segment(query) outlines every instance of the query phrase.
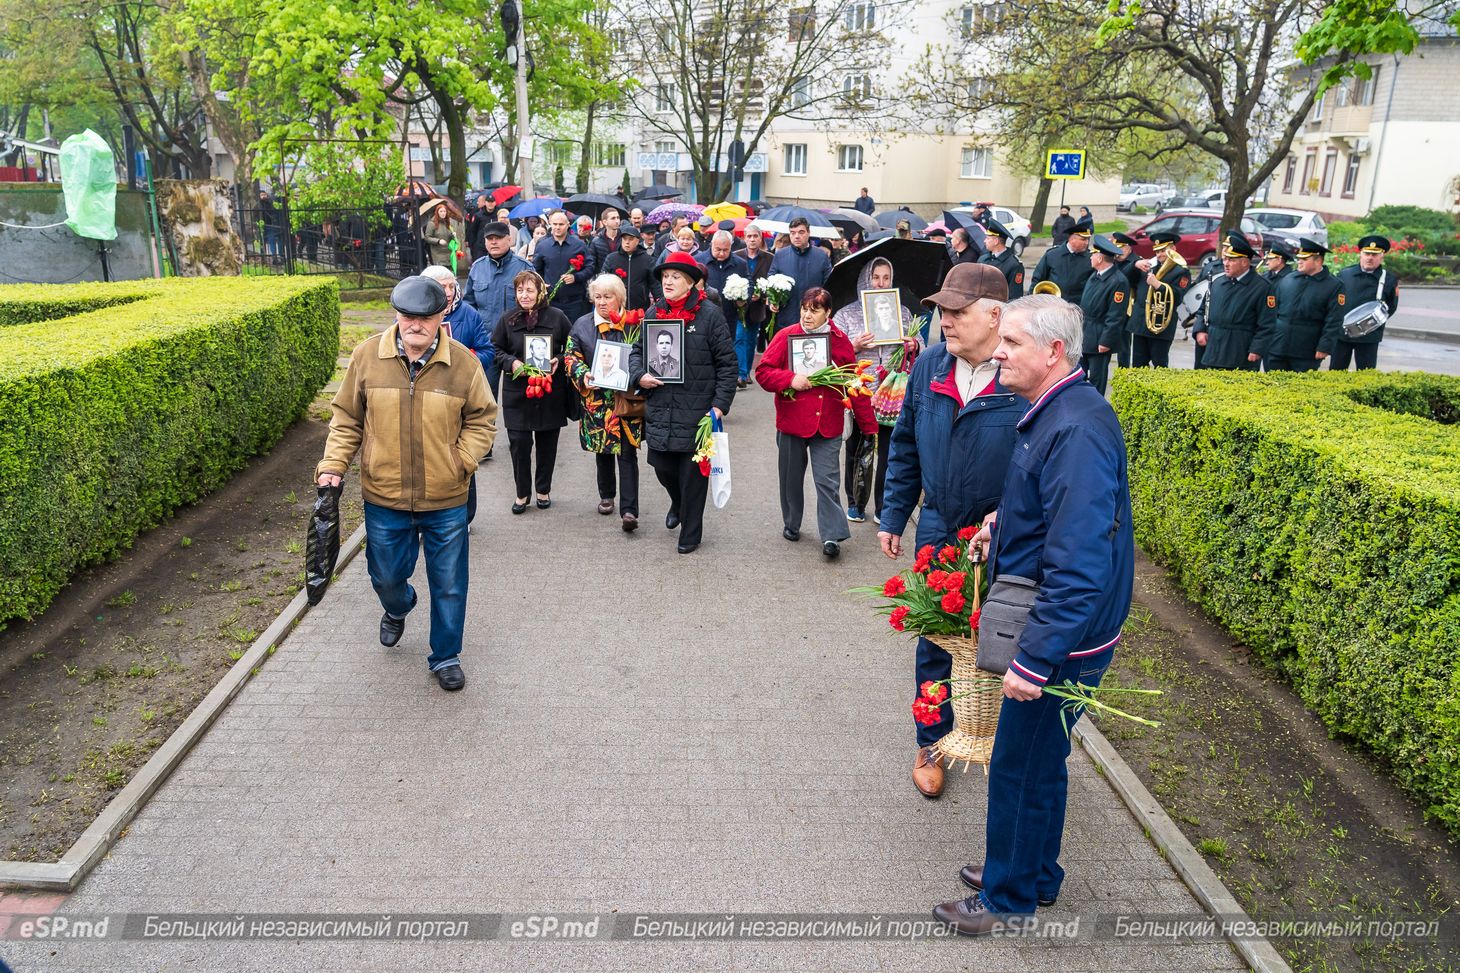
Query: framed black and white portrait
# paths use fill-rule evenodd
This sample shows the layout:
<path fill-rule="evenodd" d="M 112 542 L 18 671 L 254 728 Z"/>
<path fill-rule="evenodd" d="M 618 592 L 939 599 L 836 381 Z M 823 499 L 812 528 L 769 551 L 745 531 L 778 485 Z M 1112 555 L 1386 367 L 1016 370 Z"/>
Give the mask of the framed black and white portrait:
<path fill-rule="evenodd" d="M 807 335 L 803 334 L 790 337 L 788 353 L 792 370 L 795 375 L 808 376 L 830 364 L 829 344 L 830 340 L 829 333 Z"/>
<path fill-rule="evenodd" d="M 629 383 L 628 364 L 631 345 L 624 343 L 604 340 L 600 339 L 596 344 L 590 366 L 590 381 L 593 388 L 627 391 Z"/>
<path fill-rule="evenodd" d="M 541 334 L 527 334 L 524 339 L 524 364 L 547 373 L 551 372 L 553 353 L 553 339 L 551 335 Z"/>
<path fill-rule="evenodd" d="M 873 337 L 873 345 L 884 345 L 901 344 L 905 337 L 902 326 L 899 291 L 895 289 L 876 289 L 861 291 L 861 306 L 867 330 Z"/>
<path fill-rule="evenodd" d="M 642 324 L 645 346 L 645 362 L 648 373 L 666 383 L 680 383 L 684 382 L 683 365 L 684 322 L 678 320 L 666 319 L 646 319 Z"/>

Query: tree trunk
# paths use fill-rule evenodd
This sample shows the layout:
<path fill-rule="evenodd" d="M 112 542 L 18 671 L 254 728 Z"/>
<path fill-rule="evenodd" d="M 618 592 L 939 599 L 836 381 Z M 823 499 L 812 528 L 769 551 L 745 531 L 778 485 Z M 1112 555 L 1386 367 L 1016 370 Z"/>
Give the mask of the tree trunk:
<path fill-rule="evenodd" d="M 1041 233 L 1044 228 L 1044 220 L 1049 199 L 1054 182 L 1048 179 L 1041 178 L 1030 217 L 1031 227 L 1031 235 Z"/>
<path fill-rule="evenodd" d="M 590 191 L 590 177 L 591 155 L 593 148 L 593 136 L 597 102 L 590 102 L 587 107 L 580 159 L 577 175 L 577 191 L 581 193 Z"/>
<path fill-rule="evenodd" d="M 1237 158 L 1229 162 L 1229 173 L 1226 202 L 1222 219 L 1223 230 L 1239 229 L 1246 207 L 1246 200 L 1249 188 L 1249 166 L 1244 145 L 1238 147 L 1241 151 Z"/>
<path fill-rule="evenodd" d="M 451 155 L 450 173 L 448 183 L 448 196 L 459 201 L 464 200 L 468 182 L 468 167 L 465 137 L 465 123 L 463 111 L 450 96 L 436 96 L 441 121 L 446 125 Z"/>

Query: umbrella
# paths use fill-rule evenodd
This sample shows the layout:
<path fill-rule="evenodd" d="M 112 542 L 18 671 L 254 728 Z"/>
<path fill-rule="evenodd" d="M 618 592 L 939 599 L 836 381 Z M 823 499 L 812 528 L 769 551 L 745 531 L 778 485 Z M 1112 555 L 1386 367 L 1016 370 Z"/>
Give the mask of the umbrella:
<path fill-rule="evenodd" d="M 397 187 L 394 196 L 398 198 L 402 197 L 413 198 L 435 198 L 441 195 L 422 179 L 412 178 Z"/>
<path fill-rule="evenodd" d="M 523 191 L 521 186 L 508 185 L 492 189 L 491 198 L 495 206 L 500 206 L 518 195 Z"/>
<path fill-rule="evenodd" d="M 926 225 L 921 232 L 926 236 L 935 232 L 940 232 L 946 235 L 951 232 L 949 227 L 940 219 Z"/>
<path fill-rule="evenodd" d="M 871 217 L 857 210 L 843 208 L 829 210 L 827 216 L 833 224 L 841 230 L 844 236 L 849 237 L 855 232 L 867 233 L 874 232 L 882 227 Z"/>
<path fill-rule="evenodd" d="M 435 208 L 441 205 L 446 205 L 451 216 L 457 219 L 463 219 L 464 215 L 454 201 L 447 197 L 431 198 L 426 201 L 419 206 L 419 213 L 426 214 L 435 210 Z"/>
<path fill-rule="evenodd" d="M 643 200 L 659 201 L 676 198 L 683 195 L 682 191 L 674 187 L 663 184 L 653 184 L 640 192 L 638 199 Z"/>
<path fill-rule="evenodd" d="M 512 219 L 522 219 L 530 216 L 541 217 L 551 210 L 562 208 L 562 200 L 555 196 L 543 196 L 519 203 L 509 214 Z"/>
<path fill-rule="evenodd" d="M 703 212 L 703 207 L 698 204 L 676 203 L 664 203 L 656 207 L 645 216 L 645 221 L 655 224 L 666 221 L 672 221 L 675 217 L 684 216 L 694 220 Z"/>
<path fill-rule="evenodd" d="M 710 217 L 717 222 L 726 219 L 737 219 L 746 217 L 749 212 L 742 206 L 728 201 L 714 204 L 705 208 L 702 214 Z"/>
<path fill-rule="evenodd" d="M 565 201 L 565 205 L 575 213 L 582 215 L 589 215 L 597 219 L 606 209 L 616 209 L 624 216 L 628 216 L 628 209 L 626 204 L 622 199 L 602 194 L 584 193 L 579 193 L 569 197 Z"/>
<path fill-rule="evenodd" d="M 894 283 L 901 292 L 902 302 L 917 314 L 924 313 L 919 301 L 936 291 L 950 266 L 950 261 L 945 247 L 935 242 L 892 237 L 875 241 L 837 262 L 825 285 L 832 295 L 834 308 L 839 308 L 858 299 L 857 281 L 862 269 L 874 258 L 883 257 L 893 265 Z"/>
<path fill-rule="evenodd" d="M 869 243 L 884 239 L 890 239 L 895 238 L 895 231 L 884 228 L 880 228 L 877 230 L 869 233 L 864 236 L 864 242 Z"/>
<path fill-rule="evenodd" d="M 896 210 L 886 210 L 876 213 L 874 219 L 879 226 L 889 229 L 895 230 L 898 222 L 902 220 L 907 220 L 912 232 L 921 232 L 929 225 L 927 220 L 906 209 L 898 209 Z"/>
<path fill-rule="evenodd" d="M 841 232 L 824 213 L 804 207 L 793 205 L 783 205 L 767 209 L 757 217 L 756 221 L 766 232 L 789 233 L 789 222 L 799 217 L 807 220 L 813 237 L 832 239 L 840 238 Z"/>

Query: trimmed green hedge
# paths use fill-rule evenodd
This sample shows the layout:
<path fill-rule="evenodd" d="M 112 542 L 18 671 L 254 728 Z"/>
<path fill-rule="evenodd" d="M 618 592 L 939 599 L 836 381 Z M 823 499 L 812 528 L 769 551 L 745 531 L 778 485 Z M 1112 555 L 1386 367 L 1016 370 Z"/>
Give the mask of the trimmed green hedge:
<path fill-rule="evenodd" d="M 333 280 L 208 278 L 105 284 L 0 286 L 0 355 L 0 621 L 39 614 L 78 568 L 107 559 L 178 507 L 220 486 L 252 456 L 270 448 L 331 377 L 337 356 L 339 312 L 337 286 Z"/>
<path fill-rule="evenodd" d="M 1363 373 L 1258 374 L 1159 370 L 1120 370 L 1112 394 L 1129 443 L 1136 538 L 1152 557 L 1169 566 L 1187 593 L 1258 656 L 1284 673 L 1332 732 L 1360 741 L 1388 762 L 1398 780 L 1450 829 L 1460 833 L 1460 430 L 1460 379 L 1425 374 Z"/>

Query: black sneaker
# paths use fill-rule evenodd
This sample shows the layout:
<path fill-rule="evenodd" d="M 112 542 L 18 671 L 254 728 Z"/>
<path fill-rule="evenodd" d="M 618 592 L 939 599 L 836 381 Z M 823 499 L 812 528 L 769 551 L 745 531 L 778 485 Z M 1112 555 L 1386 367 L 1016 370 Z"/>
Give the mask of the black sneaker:
<path fill-rule="evenodd" d="M 834 559 L 839 556 L 840 550 L 838 542 L 834 541 L 825 541 L 822 546 L 822 551 L 825 557 L 829 559 Z"/>
<path fill-rule="evenodd" d="M 464 672 L 460 665 L 451 665 L 436 671 L 435 675 L 442 689 L 448 691 L 457 691 L 463 688 L 466 682 Z"/>

